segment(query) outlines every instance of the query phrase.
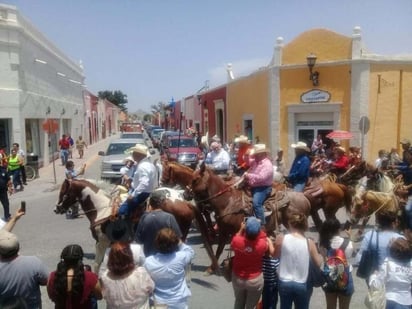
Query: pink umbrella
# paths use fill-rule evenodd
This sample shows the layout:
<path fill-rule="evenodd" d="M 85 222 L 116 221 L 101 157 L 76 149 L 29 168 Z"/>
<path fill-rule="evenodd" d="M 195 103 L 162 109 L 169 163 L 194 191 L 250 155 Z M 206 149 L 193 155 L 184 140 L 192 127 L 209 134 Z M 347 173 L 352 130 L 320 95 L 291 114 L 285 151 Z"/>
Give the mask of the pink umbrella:
<path fill-rule="evenodd" d="M 351 132 L 347 131 L 339 130 L 335 130 L 326 135 L 327 138 L 334 139 L 339 139 L 343 140 L 345 139 L 349 139 L 353 138 L 353 134 Z"/>

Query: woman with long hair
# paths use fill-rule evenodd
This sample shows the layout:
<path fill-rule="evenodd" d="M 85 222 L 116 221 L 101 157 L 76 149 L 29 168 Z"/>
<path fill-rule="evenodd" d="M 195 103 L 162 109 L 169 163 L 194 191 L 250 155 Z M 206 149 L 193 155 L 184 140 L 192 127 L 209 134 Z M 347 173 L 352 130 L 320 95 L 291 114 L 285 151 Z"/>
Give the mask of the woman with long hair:
<path fill-rule="evenodd" d="M 335 218 L 330 219 L 326 219 L 321 226 L 319 234 L 319 242 L 322 254 L 326 257 L 328 251 L 340 248 L 344 251 L 347 263 L 353 252 L 353 246 L 352 242 L 344 239 L 340 234 L 341 228 L 341 223 Z M 349 309 L 351 298 L 354 291 L 352 272 L 352 265 L 348 264 L 348 283 L 345 289 L 339 291 L 326 288 L 324 290 L 326 299 L 327 309 L 337 309 L 337 302 L 339 299 L 339 309 Z"/>
<path fill-rule="evenodd" d="M 90 271 L 85 270 L 83 263 L 83 250 L 78 244 L 65 246 L 61 254 L 61 260 L 57 265 L 57 270 L 52 272 L 49 277 L 47 288 L 48 294 L 50 298 L 55 304 L 55 309 L 89 309 L 93 308 L 92 298 L 102 299 L 101 290 L 97 275 Z"/>
<path fill-rule="evenodd" d="M 106 301 L 107 308 L 132 308 L 149 309 L 149 296 L 153 291 L 154 287 L 154 283 L 147 271 L 142 266 L 136 266 L 129 243 L 125 242 L 114 242 L 111 247 L 106 270 L 101 273 L 100 280 L 102 284 L 103 296 Z"/>
<path fill-rule="evenodd" d="M 313 261 L 316 266 L 320 267 L 322 261 L 322 257 L 318 252 L 315 243 L 310 239 L 306 238 L 304 234 L 308 227 L 307 217 L 304 214 L 294 213 L 288 215 L 288 233 L 285 235 L 279 235 L 276 239 L 274 258 L 280 258 L 279 269 L 279 285 L 280 309 L 291 309 L 294 303 L 296 308 L 305 309 L 309 308 L 309 303 L 313 288 L 307 280 L 309 272 L 309 258 Z"/>

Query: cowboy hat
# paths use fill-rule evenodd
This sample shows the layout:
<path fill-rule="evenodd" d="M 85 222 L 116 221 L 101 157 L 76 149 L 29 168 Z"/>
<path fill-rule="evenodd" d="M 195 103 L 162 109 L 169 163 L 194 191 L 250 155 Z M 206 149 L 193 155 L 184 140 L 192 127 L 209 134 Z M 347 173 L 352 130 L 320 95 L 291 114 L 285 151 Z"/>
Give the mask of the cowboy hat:
<path fill-rule="evenodd" d="M 408 139 L 404 139 L 399 143 L 405 145 L 410 145 L 411 143 L 412 142 Z"/>
<path fill-rule="evenodd" d="M 243 135 L 239 135 L 241 136 L 236 137 L 234 140 L 235 143 L 249 143 L 248 137 Z"/>
<path fill-rule="evenodd" d="M 295 149 L 300 149 L 304 150 L 308 152 L 310 152 L 310 149 L 308 148 L 306 143 L 304 142 L 298 141 L 297 143 L 291 144 L 291 147 Z"/>
<path fill-rule="evenodd" d="M 130 161 L 134 162 L 134 159 L 130 156 L 126 157 L 123 161 L 123 163 L 128 163 L 126 162 Z"/>
<path fill-rule="evenodd" d="M 256 144 L 254 145 L 253 154 L 266 153 L 270 152 L 270 151 L 266 146 L 265 144 Z"/>
<path fill-rule="evenodd" d="M 346 149 L 344 147 L 340 146 L 338 147 L 336 147 L 335 150 L 339 152 L 345 153 L 346 151 Z"/>
<path fill-rule="evenodd" d="M 142 144 L 136 144 L 136 145 L 126 150 L 126 153 L 129 154 L 135 153 L 135 152 L 145 156 L 149 156 L 148 147 Z"/>

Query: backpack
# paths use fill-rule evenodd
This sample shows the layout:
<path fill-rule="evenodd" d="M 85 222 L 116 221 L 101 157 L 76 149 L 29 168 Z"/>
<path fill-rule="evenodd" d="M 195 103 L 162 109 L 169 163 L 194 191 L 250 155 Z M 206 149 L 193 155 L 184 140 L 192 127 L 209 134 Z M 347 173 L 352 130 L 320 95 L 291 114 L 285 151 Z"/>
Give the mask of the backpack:
<path fill-rule="evenodd" d="M 327 255 L 326 261 L 324 267 L 324 272 L 326 280 L 326 283 L 323 288 L 327 291 L 334 292 L 345 291 L 348 285 L 349 279 L 349 265 L 345 255 L 345 250 L 350 240 L 345 238 L 342 244 L 338 249 L 329 249 Z"/>

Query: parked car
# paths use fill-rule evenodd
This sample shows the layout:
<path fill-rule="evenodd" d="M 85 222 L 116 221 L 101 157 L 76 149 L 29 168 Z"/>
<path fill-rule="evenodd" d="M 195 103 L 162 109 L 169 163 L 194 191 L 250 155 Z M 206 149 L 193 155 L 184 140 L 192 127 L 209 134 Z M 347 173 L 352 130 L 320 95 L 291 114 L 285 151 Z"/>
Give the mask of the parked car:
<path fill-rule="evenodd" d="M 168 144 L 164 146 L 164 152 L 167 157 L 169 161 L 176 161 L 179 163 L 189 166 L 194 169 L 195 169 L 200 159 L 202 159 L 202 153 L 198 146 L 196 141 L 192 137 L 186 136 L 173 136 L 168 138 Z"/>
<path fill-rule="evenodd" d="M 151 134 L 154 129 L 163 129 L 159 126 L 155 125 L 150 125 L 146 128 L 147 134 L 148 132 L 149 137 L 151 137 Z"/>
<path fill-rule="evenodd" d="M 144 133 L 140 132 L 122 132 L 120 136 L 121 139 L 145 139 Z"/>
<path fill-rule="evenodd" d="M 114 181 L 119 179 L 121 175 L 120 170 L 124 165 L 123 160 L 127 157 L 126 150 L 138 144 L 142 144 L 147 145 L 144 139 L 118 139 L 111 142 L 105 152 L 101 151 L 98 152 L 98 155 L 103 157 L 101 165 L 101 179 L 106 180 Z M 155 151 L 153 148 L 149 148 L 149 152 L 154 155 Z"/>
<path fill-rule="evenodd" d="M 160 135 L 160 141 L 158 147 L 161 154 L 165 153 L 164 152 L 164 145 L 167 145 L 169 142 L 169 137 L 174 136 L 179 136 L 179 135 L 183 136 L 183 133 L 182 133 L 178 131 L 171 131 L 167 130 L 169 131 L 163 131 Z"/>
<path fill-rule="evenodd" d="M 164 129 L 153 129 L 151 133 L 151 135 L 153 147 L 158 148 L 159 148 L 160 138 L 161 133 L 165 131 Z"/>

